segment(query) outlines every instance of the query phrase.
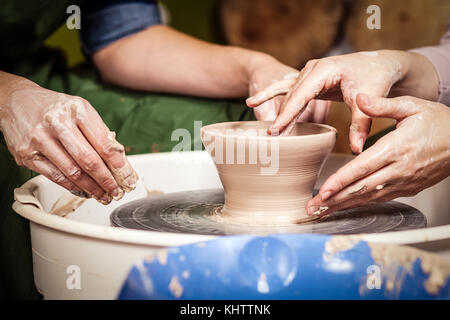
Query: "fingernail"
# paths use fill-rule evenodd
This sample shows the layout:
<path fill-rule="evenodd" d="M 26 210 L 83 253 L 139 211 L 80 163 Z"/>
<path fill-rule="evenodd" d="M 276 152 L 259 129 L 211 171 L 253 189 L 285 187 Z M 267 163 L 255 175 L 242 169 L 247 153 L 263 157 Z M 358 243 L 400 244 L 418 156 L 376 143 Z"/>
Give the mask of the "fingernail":
<path fill-rule="evenodd" d="M 119 189 L 119 191 L 118 195 L 113 197 L 114 200 L 117 201 L 121 199 L 122 199 L 123 195 L 124 197 L 124 192 L 121 188 L 117 188 Z"/>
<path fill-rule="evenodd" d="M 357 141 L 357 146 L 359 151 L 362 152 L 364 145 L 364 140 L 363 138 L 359 138 Z"/>
<path fill-rule="evenodd" d="M 272 125 L 268 130 L 270 135 L 273 136 L 279 136 L 279 130 L 276 125 Z"/>
<path fill-rule="evenodd" d="M 117 188 L 111 193 L 113 197 L 117 197 L 119 194 L 119 188 Z"/>
<path fill-rule="evenodd" d="M 308 215 L 319 215 L 323 213 L 330 208 L 326 206 L 312 206 L 307 209 L 307 210 Z"/>
<path fill-rule="evenodd" d="M 332 194 L 332 192 L 330 191 L 326 191 L 322 193 L 321 194 L 321 200 L 324 201 L 328 199 Z"/>
<path fill-rule="evenodd" d="M 105 193 L 98 201 L 105 205 L 109 204 L 112 200 L 112 198 L 109 194 Z"/>
<path fill-rule="evenodd" d="M 125 179 L 121 185 L 122 188 L 124 192 L 129 192 L 135 189 L 136 188 L 136 184 L 138 180 L 138 177 L 136 173 L 134 171 L 130 176 Z"/>

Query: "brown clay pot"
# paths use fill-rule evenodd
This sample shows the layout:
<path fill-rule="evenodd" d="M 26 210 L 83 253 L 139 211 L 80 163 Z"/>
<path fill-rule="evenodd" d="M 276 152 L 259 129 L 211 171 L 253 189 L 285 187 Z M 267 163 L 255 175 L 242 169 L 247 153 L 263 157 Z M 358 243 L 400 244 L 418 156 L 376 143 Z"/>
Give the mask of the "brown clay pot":
<path fill-rule="evenodd" d="M 220 123 L 204 126 L 201 131 L 201 136 L 203 144 L 214 160 L 225 191 L 225 204 L 219 215 L 221 218 L 240 223 L 287 225 L 312 220 L 306 214 L 305 208 L 307 201 L 311 199 L 314 186 L 322 165 L 335 144 L 336 138 L 336 129 L 327 125 L 308 123 L 298 123 L 289 136 L 279 136 L 275 137 L 267 135 L 267 130 L 272 122 L 253 121 Z"/>

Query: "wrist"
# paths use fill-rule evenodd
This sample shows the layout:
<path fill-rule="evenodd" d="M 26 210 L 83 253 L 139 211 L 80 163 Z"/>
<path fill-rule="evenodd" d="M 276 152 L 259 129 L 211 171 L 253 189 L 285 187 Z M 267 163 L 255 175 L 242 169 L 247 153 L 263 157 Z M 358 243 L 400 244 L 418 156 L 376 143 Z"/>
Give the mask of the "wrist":
<path fill-rule="evenodd" d="M 396 51 L 404 70 L 402 79 L 395 84 L 394 85 L 391 91 L 391 96 L 399 96 L 410 95 L 427 100 L 436 101 L 439 96 L 439 78 L 433 64 L 424 56 L 418 53 L 405 51 Z"/>
<path fill-rule="evenodd" d="M 276 59 L 269 55 L 261 52 L 258 52 L 241 48 L 235 47 L 236 51 L 236 56 L 239 61 L 240 69 L 247 86 L 249 84 L 253 75 L 256 71 L 261 69 L 265 67 L 271 63 L 276 62 Z"/>
<path fill-rule="evenodd" d="M 1 71 L 0 72 L 0 111 L 5 109 L 5 108 L 8 103 L 9 98 L 14 91 L 22 88 L 32 86 L 39 87 L 37 84 L 28 79 Z"/>

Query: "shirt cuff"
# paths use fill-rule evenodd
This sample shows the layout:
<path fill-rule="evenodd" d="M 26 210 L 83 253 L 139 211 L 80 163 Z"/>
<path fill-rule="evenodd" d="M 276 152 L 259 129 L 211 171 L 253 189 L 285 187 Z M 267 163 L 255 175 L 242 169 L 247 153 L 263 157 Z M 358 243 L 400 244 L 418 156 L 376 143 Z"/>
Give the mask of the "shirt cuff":
<path fill-rule="evenodd" d="M 147 1 L 137 0 L 135 1 L 103 1 L 105 5 L 98 5 L 94 8 L 82 9 L 82 17 L 80 33 L 83 53 L 88 56 L 116 41 L 122 38 L 135 33 L 155 24 L 160 24 L 161 20 L 158 6 L 155 1 Z"/>
<path fill-rule="evenodd" d="M 450 44 L 445 44 L 440 46 L 432 47 L 426 47 L 410 50 L 410 52 L 414 52 L 422 55 L 426 57 L 432 63 L 436 70 L 439 78 L 439 97 L 438 102 L 450 106 Z"/>

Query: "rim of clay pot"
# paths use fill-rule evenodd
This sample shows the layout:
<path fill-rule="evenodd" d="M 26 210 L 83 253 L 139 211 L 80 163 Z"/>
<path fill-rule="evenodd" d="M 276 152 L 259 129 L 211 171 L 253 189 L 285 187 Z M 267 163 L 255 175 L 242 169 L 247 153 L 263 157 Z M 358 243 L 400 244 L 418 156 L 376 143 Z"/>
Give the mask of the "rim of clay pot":
<path fill-rule="evenodd" d="M 276 139 L 276 138 L 285 140 L 304 139 L 314 136 L 316 137 L 324 135 L 337 134 L 337 129 L 329 125 L 305 122 L 299 122 L 295 125 L 303 125 L 315 127 L 321 127 L 329 130 L 323 132 L 300 135 L 296 135 L 282 136 L 281 135 L 275 136 L 269 136 L 271 135 L 263 136 L 247 136 L 231 134 L 226 134 L 225 132 L 217 131 L 217 133 L 214 133 L 213 136 L 218 136 L 230 138 L 239 138 L 254 139 L 258 140 L 263 139 Z M 203 138 L 203 134 L 207 132 L 206 131 L 222 125 L 242 124 L 261 123 L 271 124 L 273 121 L 233 121 L 231 122 L 220 122 L 203 126 L 201 129 L 201 135 Z"/>

